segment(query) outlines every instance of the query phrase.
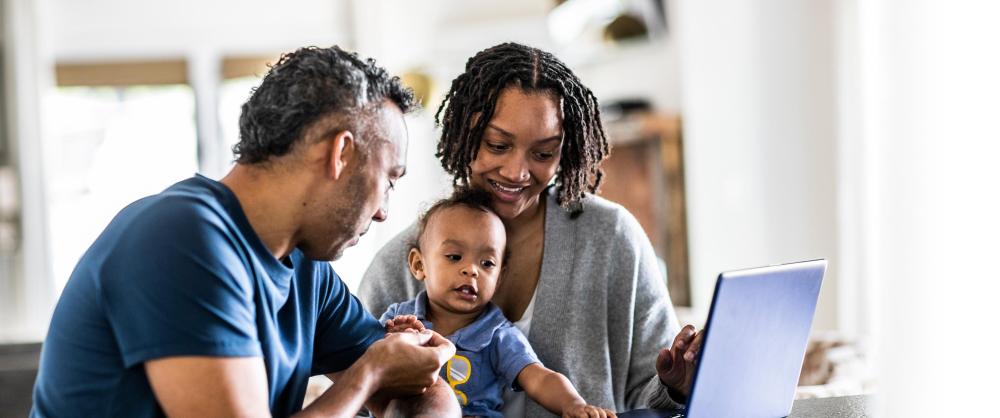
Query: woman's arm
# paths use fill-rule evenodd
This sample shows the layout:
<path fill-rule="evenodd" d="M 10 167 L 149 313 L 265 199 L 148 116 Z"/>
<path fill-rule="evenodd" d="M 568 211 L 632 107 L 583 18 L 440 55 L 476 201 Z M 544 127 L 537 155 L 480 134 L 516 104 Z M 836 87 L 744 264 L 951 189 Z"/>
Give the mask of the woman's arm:
<path fill-rule="evenodd" d="M 531 398 L 552 413 L 566 417 L 587 417 L 591 416 L 608 417 L 615 417 L 614 412 L 586 404 L 584 400 L 566 377 L 543 366 L 539 363 L 534 363 L 525 367 L 518 375 L 517 379 L 518 383 Z"/>
<path fill-rule="evenodd" d="M 667 287 L 667 281 L 661 270 L 651 243 L 634 217 L 626 211 L 617 212 L 618 232 L 615 241 L 616 248 L 626 249 L 614 268 L 616 277 L 630 277 L 632 291 L 628 292 L 633 298 L 629 305 L 632 311 L 630 324 L 608 324 L 615 327 L 629 326 L 632 330 L 632 340 L 625 397 L 627 407 L 674 408 L 681 406 L 682 399 L 674 399 L 657 374 L 657 359 L 662 349 L 669 347 L 680 329 Z"/>

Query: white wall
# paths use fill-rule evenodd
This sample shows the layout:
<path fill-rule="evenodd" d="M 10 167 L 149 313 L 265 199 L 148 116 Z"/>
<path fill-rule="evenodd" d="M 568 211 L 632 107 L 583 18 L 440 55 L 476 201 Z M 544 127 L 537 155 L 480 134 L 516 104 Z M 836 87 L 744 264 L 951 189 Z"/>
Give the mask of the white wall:
<path fill-rule="evenodd" d="M 207 49 L 230 53 L 274 53 L 312 44 L 323 46 L 348 40 L 353 29 L 342 2 L 331 0 L 287 0 L 279 2 L 264 0 L 214 0 L 210 1 L 188 0 L 154 1 L 105 0 L 52 0 L 50 15 L 53 30 L 52 45 L 55 57 L 60 60 L 86 60 L 120 58 L 183 57 L 196 50 Z"/>
<path fill-rule="evenodd" d="M 864 144 L 857 158 L 869 166 L 873 203 L 859 212 L 870 228 L 866 232 L 872 251 L 864 270 L 867 279 L 876 283 L 876 319 L 883 389 L 878 417 L 995 416 L 1000 336 L 998 295 L 1000 280 L 996 263 L 1000 233 L 1000 125 L 996 124 L 1000 109 L 1000 55 L 996 54 L 996 40 L 1000 38 L 1000 3 L 958 0 L 855 0 L 860 32 L 860 132 Z"/>
<path fill-rule="evenodd" d="M 703 310 L 709 305 L 716 275 L 725 270 L 815 258 L 827 258 L 831 261 L 814 324 L 817 329 L 837 328 L 836 296 L 838 279 L 835 85 L 832 1 L 773 0 L 750 2 L 742 0 L 683 0 L 676 3 L 673 25 L 679 50 L 681 101 L 684 116 L 692 290 L 694 306 Z"/>

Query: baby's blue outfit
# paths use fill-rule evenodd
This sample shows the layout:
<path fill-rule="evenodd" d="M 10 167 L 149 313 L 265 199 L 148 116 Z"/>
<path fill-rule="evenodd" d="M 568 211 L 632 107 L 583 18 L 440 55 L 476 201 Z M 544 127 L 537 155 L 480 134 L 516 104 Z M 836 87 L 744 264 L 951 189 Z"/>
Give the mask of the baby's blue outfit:
<path fill-rule="evenodd" d="M 441 369 L 441 375 L 453 389 L 462 407 L 463 416 L 502 417 L 502 391 L 509 385 L 515 390 L 521 390 L 516 383 L 516 376 L 528 365 L 540 362 L 523 333 L 512 324 L 494 304 L 490 303 L 482 314 L 471 324 L 446 337 L 457 347 L 456 355 Z M 433 324 L 426 319 L 428 301 L 426 291 L 421 291 L 414 300 L 390 305 L 379 321 L 383 324 L 399 315 L 415 315 L 427 329 L 433 329 Z"/>

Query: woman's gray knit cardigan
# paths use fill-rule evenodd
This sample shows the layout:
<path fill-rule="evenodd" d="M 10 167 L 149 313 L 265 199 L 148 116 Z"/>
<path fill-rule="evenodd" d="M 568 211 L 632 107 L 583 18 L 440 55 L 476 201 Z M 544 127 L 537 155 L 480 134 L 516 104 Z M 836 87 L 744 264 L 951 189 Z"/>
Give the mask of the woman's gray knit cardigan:
<path fill-rule="evenodd" d="M 679 331 L 679 325 L 651 244 L 636 219 L 620 205 L 592 195 L 583 198 L 583 213 L 573 220 L 569 212 L 559 207 L 551 187 L 548 191 L 545 224 L 544 252 L 529 336 L 530 343 L 544 365 L 565 375 L 588 403 L 618 411 L 644 407 L 658 408 L 677 407 L 656 375 L 654 363 L 660 349 L 668 346 Z M 368 269 L 360 285 L 359 297 L 376 318 L 391 304 L 411 299 L 423 288 L 423 284 L 412 277 L 407 266 L 407 252 L 417 230 L 414 223 L 381 249 Z M 552 416 L 529 398 L 526 402 L 525 416 L 530 418 Z"/>

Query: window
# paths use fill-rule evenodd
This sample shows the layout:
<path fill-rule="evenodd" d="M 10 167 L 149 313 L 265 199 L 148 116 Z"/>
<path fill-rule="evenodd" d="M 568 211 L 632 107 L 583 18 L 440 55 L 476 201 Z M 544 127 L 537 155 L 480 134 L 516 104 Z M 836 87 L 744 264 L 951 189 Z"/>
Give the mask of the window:
<path fill-rule="evenodd" d="M 59 87 L 49 98 L 45 115 L 51 130 L 51 148 L 46 154 L 49 226 L 53 271 L 57 292 L 61 290 L 78 260 L 116 214 L 131 202 L 160 191 L 178 181 L 194 174 L 198 170 L 194 95 L 191 87 L 182 84 L 116 87 L 102 86 Z"/>

